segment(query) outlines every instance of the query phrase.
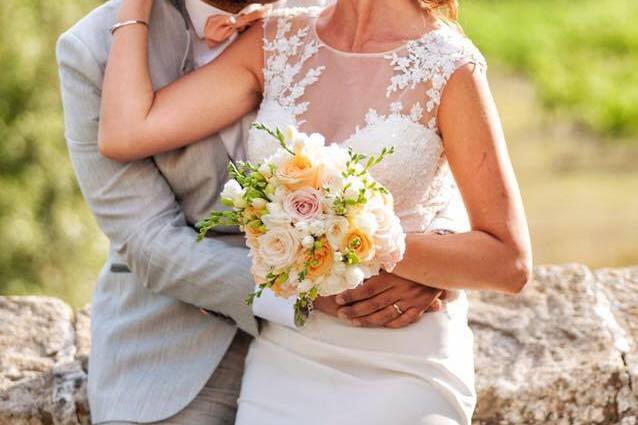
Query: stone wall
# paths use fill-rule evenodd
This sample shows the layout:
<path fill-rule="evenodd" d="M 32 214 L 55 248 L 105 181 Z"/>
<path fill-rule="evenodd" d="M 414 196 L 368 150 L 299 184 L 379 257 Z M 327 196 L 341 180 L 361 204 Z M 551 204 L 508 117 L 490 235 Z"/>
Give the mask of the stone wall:
<path fill-rule="evenodd" d="M 473 293 L 470 317 L 475 336 L 478 402 L 474 423 L 478 425 L 539 424 L 581 424 L 638 425 L 638 268 L 599 270 L 593 272 L 581 265 L 539 267 L 535 271 L 535 281 L 518 297 L 487 293 Z M 76 314 L 64 303 L 56 299 L 40 297 L 0 297 L 0 425 L 65 425 L 90 423 L 86 392 L 86 369 L 89 347 L 89 313 L 88 308 Z"/>

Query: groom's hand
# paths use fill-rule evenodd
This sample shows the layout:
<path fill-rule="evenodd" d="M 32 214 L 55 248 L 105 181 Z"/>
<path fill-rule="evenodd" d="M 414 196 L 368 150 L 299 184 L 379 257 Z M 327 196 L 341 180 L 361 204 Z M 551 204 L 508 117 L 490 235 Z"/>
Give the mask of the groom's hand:
<path fill-rule="evenodd" d="M 430 311 L 437 311 L 442 308 L 441 299 L 445 297 L 446 291 L 418 284 L 389 273 L 383 273 L 370 279 L 359 287 L 345 292 L 335 297 L 336 313 L 339 318 L 350 321 L 354 326 L 399 328 L 407 326 L 419 320 L 424 313 Z"/>

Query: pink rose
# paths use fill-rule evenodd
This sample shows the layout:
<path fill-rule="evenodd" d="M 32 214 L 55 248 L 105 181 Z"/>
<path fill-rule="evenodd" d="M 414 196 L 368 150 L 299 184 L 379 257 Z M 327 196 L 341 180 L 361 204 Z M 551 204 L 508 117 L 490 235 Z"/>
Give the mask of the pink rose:
<path fill-rule="evenodd" d="M 299 189 L 290 193 L 284 198 L 283 207 L 287 214 L 295 221 L 306 221 L 318 217 L 321 213 L 321 195 L 319 191 L 315 189 L 306 187 L 306 188 Z"/>

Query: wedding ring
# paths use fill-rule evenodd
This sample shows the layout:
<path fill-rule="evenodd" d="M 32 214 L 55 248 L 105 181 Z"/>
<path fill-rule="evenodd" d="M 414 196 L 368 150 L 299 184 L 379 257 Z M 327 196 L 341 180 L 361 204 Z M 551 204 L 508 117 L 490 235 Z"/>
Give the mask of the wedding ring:
<path fill-rule="evenodd" d="M 400 307 L 399 307 L 397 303 L 394 303 L 393 306 L 396 311 L 400 316 L 401 314 L 402 316 L 403 312 Z"/>

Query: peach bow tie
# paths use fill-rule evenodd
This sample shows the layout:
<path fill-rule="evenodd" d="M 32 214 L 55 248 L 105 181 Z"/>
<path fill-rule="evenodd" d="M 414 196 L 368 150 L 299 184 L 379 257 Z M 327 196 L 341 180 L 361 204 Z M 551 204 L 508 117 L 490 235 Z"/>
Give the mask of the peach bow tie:
<path fill-rule="evenodd" d="M 237 32 L 241 32 L 251 25 L 267 16 L 272 9 L 272 5 L 252 4 L 235 15 L 212 15 L 207 20 L 204 29 L 204 38 L 210 49 L 227 40 Z"/>

